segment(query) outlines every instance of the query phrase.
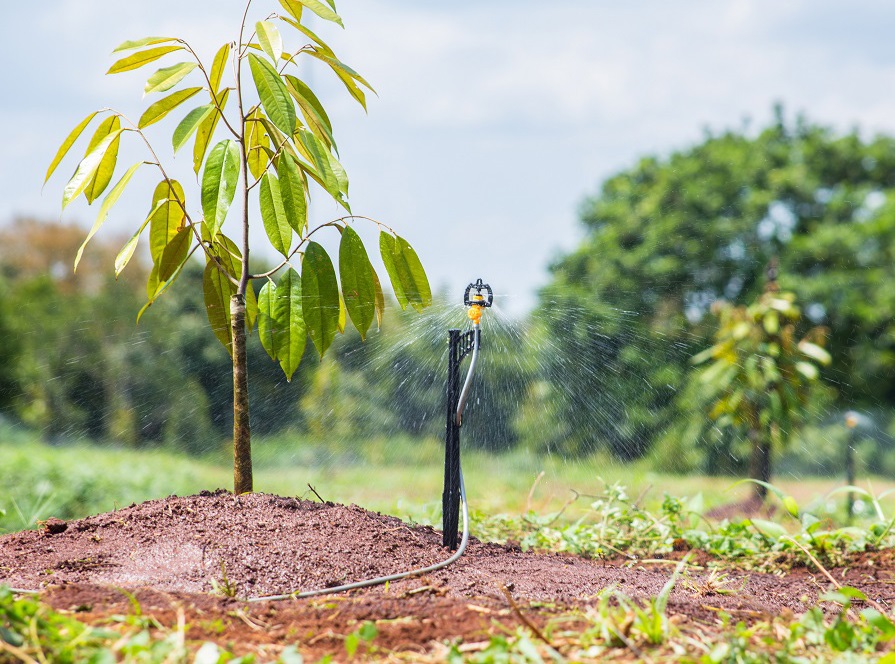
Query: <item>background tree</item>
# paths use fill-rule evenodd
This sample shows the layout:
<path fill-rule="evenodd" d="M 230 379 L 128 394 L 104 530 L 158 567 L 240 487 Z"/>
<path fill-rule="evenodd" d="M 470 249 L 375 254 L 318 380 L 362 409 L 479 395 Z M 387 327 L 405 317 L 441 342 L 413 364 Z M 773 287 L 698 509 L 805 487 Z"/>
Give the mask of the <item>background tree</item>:
<path fill-rule="evenodd" d="M 587 235 L 579 248 L 556 261 L 536 314 L 544 322 L 550 342 L 542 361 L 549 398 L 567 435 L 558 442 L 568 454 L 606 448 L 622 459 L 641 455 L 666 432 L 691 415 L 675 397 L 685 386 L 690 357 L 709 344 L 714 331 L 707 313 L 717 299 L 745 305 L 761 294 L 764 268 L 772 256 L 780 255 L 781 287 L 796 294 L 809 321 L 827 326 L 834 360 L 826 375 L 837 384 L 835 408 L 891 408 L 895 403 L 895 259 L 895 140 L 884 135 L 865 139 L 856 131 L 843 137 L 802 119 L 787 124 L 779 110 L 777 120 L 768 127 L 706 136 L 699 144 L 662 158 L 649 157 L 604 181 L 599 193 L 582 204 L 581 216 Z"/>
<path fill-rule="evenodd" d="M 699 382 L 709 418 L 720 429 L 731 429 L 738 434 L 745 434 L 750 446 L 749 477 L 765 483 L 770 482 L 772 469 L 772 450 L 784 447 L 804 421 L 810 391 L 820 377 L 819 365 L 828 365 L 832 358 L 824 348 L 826 329 L 819 327 L 811 328 L 802 340 L 797 340 L 797 328 L 802 317 L 793 293 L 779 292 L 773 275 L 763 294 L 749 306 L 735 306 L 724 301 L 715 302 L 712 309 L 720 319 L 714 345 L 691 358 L 693 363 L 706 365 L 703 370 L 693 373 L 690 379 Z M 763 500 L 768 490 L 762 484 L 754 484 L 754 496 Z M 775 274 L 776 266 L 768 270 Z"/>
<path fill-rule="evenodd" d="M 147 282 L 148 301 L 140 315 L 181 276 L 192 255 L 200 249 L 205 259 L 203 286 L 206 312 L 213 331 L 232 357 L 233 402 L 234 492 L 252 491 L 247 348 L 247 334 L 257 323 L 262 346 L 290 379 L 303 358 L 307 336 L 322 357 L 349 317 L 363 338 L 385 305 L 380 283 L 359 236 L 347 222 L 353 219 L 347 201 L 348 179 L 339 161 L 331 123 L 321 102 L 307 84 L 292 73 L 300 60 L 311 58 L 329 66 L 355 100 L 365 107 L 368 84 L 355 70 L 339 60 L 331 48 L 302 22 L 305 10 L 342 26 L 332 0 L 279 0 L 284 12 L 255 23 L 254 32 L 247 37 L 248 1 L 236 41 L 222 45 L 208 68 L 184 39 L 170 37 L 150 37 L 122 43 L 115 52 L 130 52 L 112 65 L 108 74 L 132 71 L 171 55 L 185 55 L 188 59 L 157 70 L 146 82 L 145 94 L 169 93 L 148 106 L 136 123 L 111 108 L 93 113 L 80 122 L 64 141 L 48 169 L 47 180 L 93 119 L 102 117 L 75 172 L 63 190 L 63 208 L 82 194 L 90 204 L 102 197 L 113 180 L 122 136 L 134 133 L 146 147 L 148 159 L 132 164 L 104 196 L 95 223 L 74 259 L 76 270 L 85 248 L 142 165 L 150 165 L 161 178 L 154 191 L 149 214 L 115 259 L 116 276 L 128 265 L 147 226 L 153 267 Z M 181 184 L 169 176 L 145 130 L 200 93 L 207 95 L 208 102 L 191 110 L 176 127 L 171 138 L 175 153 L 193 140 L 193 168 L 199 179 L 201 213 L 194 211 Z M 380 251 L 399 303 L 421 309 L 431 302 L 431 293 L 422 267 L 410 244 L 380 223 Z M 284 256 L 280 266 L 257 274 L 250 269 L 250 195 L 257 195 L 264 228 L 273 248 Z M 348 216 L 311 228 L 307 215 L 311 180 L 348 211 Z M 341 293 L 332 259 L 312 236 L 327 226 L 342 233 L 338 257 Z M 225 234 L 225 220 L 238 191 L 242 208 L 236 243 Z M 296 51 L 286 50 L 276 22 L 296 30 L 307 43 Z M 226 64 L 233 64 L 234 78 L 225 84 Z M 257 296 L 250 283 L 254 280 L 265 282 Z M 183 86 L 189 76 L 198 77 L 198 85 Z M 219 129 L 229 137 L 213 142 Z M 236 110 L 227 111 L 232 96 Z"/>

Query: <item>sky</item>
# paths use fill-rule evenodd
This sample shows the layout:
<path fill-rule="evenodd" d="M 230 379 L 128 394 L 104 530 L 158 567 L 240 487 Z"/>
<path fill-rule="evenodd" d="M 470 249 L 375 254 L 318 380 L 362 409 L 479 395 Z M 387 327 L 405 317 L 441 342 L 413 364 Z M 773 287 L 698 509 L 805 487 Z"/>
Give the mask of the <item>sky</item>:
<path fill-rule="evenodd" d="M 492 285 L 504 310 L 519 315 L 535 306 L 537 289 L 549 280 L 548 264 L 582 240 L 577 211 L 585 197 L 597 193 L 602 180 L 648 154 L 664 155 L 700 141 L 707 131 L 760 126 L 770 120 L 773 103 L 782 101 L 790 118 L 798 112 L 839 131 L 895 132 L 895 49 L 891 41 L 895 4 L 884 0 L 725 0 L 611 2 L 600 0 L 457 0 L 447 3 L 424 0 L 339 0 L 346 31 L 317 19 L 313 25 L 341 58 L 363 74 L 376 89 L 365 114 L 324 70 L 306 70 L 334 123 L 341 158 L 351 178 L 350 198 L 353 212 L 378 219 L 399 231 L 418 251 L 434 288 L 460 299 L 464 285 L 480 276 Z M 90 111 L 109 105 L 137 118 L 151 99 L 143 100 L 143 83 L 154 67 L 116 76 L 103 76 L 113 60 L 111 50 L 122 41 L 149 35 L 183 36 L 209 62 L 220 43 L 235 39 L 245 0 L 53 0 L 31 3 L 5 1 L 0 26 L 0 124 L 4 129 L 0 160 L 0 224 L 24 215 L 59 220 L 62 188 L 77 159 L 68 159 L 42 191 L 45 170 L 63 137 Z M 154 180 L 145 175 L 113 211 L 107 224 L 112 233 L 131 233 L 147 214 Z M 163 161 L 171 161 L 170 132 L 187 107 L 151 135 Z M 62 220 L 88 228 L 97 212 L 79 203 L 67 207 Z M 339 216 L 339 209 L 316 196 L 314 218 L 321 222 Z M 280 8 L 276 0 L 254 0 L 250 17 L 255 21 Z M 171 167 L 185 182 L 192 176 L 187 148 Z M 135 146 L 124 149 L 119 172 L 144 156 Z M 301 45 L 296 33 L 283 29 L 287 44 Z M 376 241 L 371 228 L 359 228 L 365 239 Z M 255 247 L 264 241 L 263 234 L 254 234 Z"/>

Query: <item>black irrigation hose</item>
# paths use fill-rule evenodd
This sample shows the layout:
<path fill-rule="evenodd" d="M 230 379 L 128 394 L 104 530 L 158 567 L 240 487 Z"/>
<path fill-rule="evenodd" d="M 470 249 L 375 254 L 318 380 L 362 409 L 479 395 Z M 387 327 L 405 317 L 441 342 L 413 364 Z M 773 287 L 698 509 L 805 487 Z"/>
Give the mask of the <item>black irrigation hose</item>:
<path fill-rule="evenodd" d="M 460 487 L 463 523 L 463 533 L 461 542 L 456 552 L 446 560 L 427 567 L 333 587 L 314 590 L 275 595 L 247 598 L 247 602 L 277 601 L 308 598 L 370 587 L 429 573 L 442 569 L 454 563 L 462 556 L 466 549 L 469 541 L 469 514 L 464 480 L 461 468 L 460 475 Z"/>

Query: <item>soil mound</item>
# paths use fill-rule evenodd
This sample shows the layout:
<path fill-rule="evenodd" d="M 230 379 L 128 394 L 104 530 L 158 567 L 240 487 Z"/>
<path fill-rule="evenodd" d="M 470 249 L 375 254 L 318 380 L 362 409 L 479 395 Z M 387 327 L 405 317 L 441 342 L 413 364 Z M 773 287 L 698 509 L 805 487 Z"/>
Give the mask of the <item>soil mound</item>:
<path fill-rule="evenodd" d="M 28 588 L 85 584 L 185 593 L 220 593 L 241 598 L 324 588 L 427 566 L 449 557 L 442 545 L 440 532 L 352 506 L 314 502 L 259 493 L 239 496 L 221 490 L 193 496 L 160 499 L 71 522 L 48 520 L 41 529 L 0 536 L 0 584 Z M 504 586 L 521 600 L 572 605 L 585 603 L 607 587 L 614 587 L 632 598 L 656 596 L 670 576 L 674 564 L 629 567 L 622 561 L 596 561 L 565 555 L 524 552 L 517 547 L 483 543 L 472 539 L 466 554 L 454 565 L 425 577 L 390 584 L 390 593 L 399 593 L 425 585 L 441 596 L 456 599 L 480 598 L 505 602 Z M 731 582 L 741 577 L 745 592 L 713 597 L 715 605 L 732 609 L 773 614 L 785 607 L 799 611 L 817 591 L 796 592 L 774 575 L 733 573 Z M 692 599 L 681 583 L 672 596 L 672 603 Z M 688 575 L 688 587 L 699 588 L 700 571 Z M 385 588 L 373 588 L 363 593 L 382 594 Z"/>

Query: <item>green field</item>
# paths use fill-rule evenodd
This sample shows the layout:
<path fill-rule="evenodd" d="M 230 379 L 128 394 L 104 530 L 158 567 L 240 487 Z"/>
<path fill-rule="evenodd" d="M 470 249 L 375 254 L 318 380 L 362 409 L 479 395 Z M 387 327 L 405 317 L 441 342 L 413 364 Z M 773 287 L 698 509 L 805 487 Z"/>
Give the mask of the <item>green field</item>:
<path fill-rule="evenodd" d="M 0 511 L 0 529 L 7 532 L 33 527 L 37 521 L 52 516 L 65 519 L 77 518 L 154 498 L 195 493 L 201 490 L 232 487 L 232 476 L 225 450 L 216 458 L 196 458 L 167 450 L 136 450 L 98 446 L 85 443 L 55 447 L 41 443 L 30 433 L 6 428 L 0 440 Z M 333 449 L 282 437 L 255 440 L 256 491 L 313 498 L 309 484 L 326 500 L 357 505 L 424 523 L 439 523 L 442 485 L 441 453 L 437 441 L 370 441 L 354 450 Z M 646 463 L 620 465 L 598 457 L 567 462 L 557 458 L 533 456 L 519 451 L 501 456 L 472 450 L 464 454 L 464 469 L 471 508 L 481 514 L 548 513 L 559 509 L 578 493 L 582 496 L 565 512 L 568 517 L 589 506 L 588 497 L 601 493 L 606 484 L 619 483 L 646 508 L 657 509 L 665 496 L 701 496 L 704 509 L 744 498 L 750 489 L 733 478 L 661 474 L 651 471 Z M 841 510 L 842 496 L 824 497 L 843 483 L 838 478 L 775 478 L 775 485 L 814 512 L 834 516 Z M 877 496 L 895 486 L 891 480 L 864 477 L 858 484 Z M 895 501 L 895 494 L 883 501 Z"/>

